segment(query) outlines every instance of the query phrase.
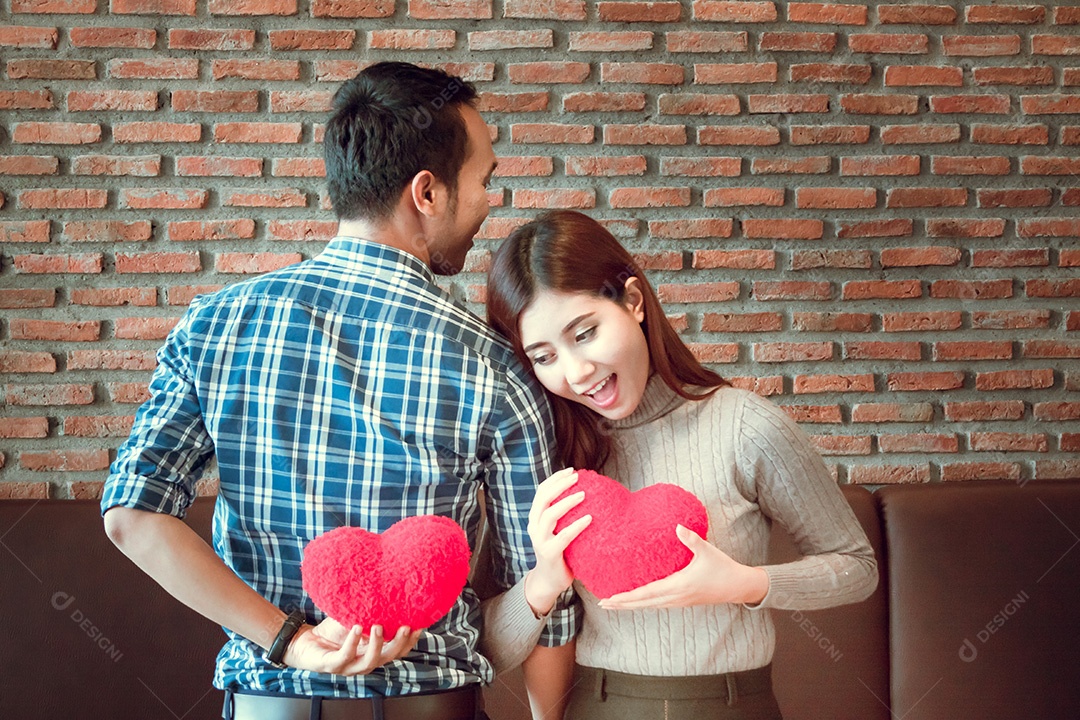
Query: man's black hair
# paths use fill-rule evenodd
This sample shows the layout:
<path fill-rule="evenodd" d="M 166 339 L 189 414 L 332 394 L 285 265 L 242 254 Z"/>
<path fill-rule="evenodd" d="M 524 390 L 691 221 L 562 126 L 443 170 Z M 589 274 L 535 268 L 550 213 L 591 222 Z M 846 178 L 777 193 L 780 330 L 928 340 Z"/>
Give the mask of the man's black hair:
<path fill-rule="evenodd" d="M 468 152 L 466 126 L 459 107 L 477 98 L 476 90 L 471 84 L 437 69 L 427 69 L 401 62 L 381 62 L 369 66 L 339 88 L 333 100 L 333 112 L 325 127 L 324 154 L 330 199 L 338 219 L 381 220 L 392 214 L 403 189 L 418 172 L 427 169 L 454 192 L 458 174 Z"/>

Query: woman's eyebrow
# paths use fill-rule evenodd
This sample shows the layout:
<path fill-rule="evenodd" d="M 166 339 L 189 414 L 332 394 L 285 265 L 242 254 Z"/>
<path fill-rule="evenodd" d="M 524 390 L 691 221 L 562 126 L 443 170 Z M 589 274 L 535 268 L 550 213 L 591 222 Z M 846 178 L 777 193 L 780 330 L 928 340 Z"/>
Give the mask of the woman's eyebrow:
<path fill-rule="evenodd" d="M 575 326 L 584 320 L 590 318 L 594 313 L 590 312 L 576 317 L 572 320 L 561 330 L 560 334 L 565 334 L 571 330 Z M 523 348 L 526 353 L 539 346 L 545 344 L 544 342 L 537 342 Z"/>

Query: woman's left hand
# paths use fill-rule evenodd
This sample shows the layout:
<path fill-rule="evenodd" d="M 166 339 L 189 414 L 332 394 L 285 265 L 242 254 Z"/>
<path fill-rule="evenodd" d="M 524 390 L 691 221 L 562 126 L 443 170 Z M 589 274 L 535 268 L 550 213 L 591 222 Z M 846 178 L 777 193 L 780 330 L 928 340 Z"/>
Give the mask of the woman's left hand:
<path fill-rule="evenodd" d="M 667 577 L 600 601 L 600 607 L 610 610 L 629 610 L 651 608 L 685 607 L 705 604 L 738 603 L 755 604 L 761 601 L 768 592 L 769 582 L 767 573 L 761 568 L 743 565 L 690 530 L 680 525 L 676 529 L 677 536 L 694 555 L 687 566 Z"/>

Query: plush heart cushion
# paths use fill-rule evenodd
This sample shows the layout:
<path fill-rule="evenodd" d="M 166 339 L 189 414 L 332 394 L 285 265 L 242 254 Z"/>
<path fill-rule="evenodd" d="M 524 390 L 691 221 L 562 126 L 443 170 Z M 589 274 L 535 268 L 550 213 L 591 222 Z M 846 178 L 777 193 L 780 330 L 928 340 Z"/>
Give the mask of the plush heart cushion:
<path fill-rule="evenodd" d="M 388 640 L 404 625 L 413 630 L 427 628 L 446 614 L 457 600 L 466 582 L 469 571 L 470 550 L 464 531 L 451 519 L 438 516 L 419 516 L 400 520 L 380 535 L 356 527 L 340 527 L 316 537 L 306 546 L 301 570 L 303 587 L 319 609 L 346 627 L 359 625 L 366 634 L 373 625 L 381 625 Z"/>
<path fill-rule="evenodd" d="M 568 567 L 590 592 L 602 599 L 665 577 L 686 566 L 694 556 L 676 536 L 676 525 L 681 524 L 705 538 L 709 529 L 706 508 L 693 494 L 677 486 L 665 483 L 655 484 L 632 493 L 616 481 L 593 471 L 579 470 L 577 483 L 559 498 L 584 490 L 584 500 L 564 516 L 556 526 L 556 532 L 586 514 L 592 514 L 592 522 L 568 547 L 564 554 Z"/>

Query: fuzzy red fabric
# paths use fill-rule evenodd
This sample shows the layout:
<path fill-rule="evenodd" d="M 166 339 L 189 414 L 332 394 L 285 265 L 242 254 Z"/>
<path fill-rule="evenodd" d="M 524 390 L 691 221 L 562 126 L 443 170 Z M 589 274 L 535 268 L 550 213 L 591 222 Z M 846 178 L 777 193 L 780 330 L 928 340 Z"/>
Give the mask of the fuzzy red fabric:
<path fill-rule="evenodd" d="M 453 519 L 437 516 L 421 516 L 402 519 L 380 535 L 356 527 L 340 527 L 316 537 L 306 546 L 301 570 L 303 587 L 318 608 L 347 628 L 358 624 L 366 634 L 373 625 L 382 625 L 385 638 L 390 639 L 403 624 L 413 630 L 429 627 L 447 613 L 460 595 L 469 574 L 470 550 L 465 533 Z"/>
<path fill-rule="evenodd" d="M 676 535 L 676 525 L 681 524 L 704 538 L 709 527 L 705 506 L 691 493 L 673 484 L 659 483 L 632 493 L 616 481 L 591 470 L 579 470 L 577 483 L 559 498 L 584 491 L 584 500 L 563 517 L 556 526 L 556 532 L 586 514 L 592 514 L 592 522 L 567 548 L 564 555 L 568 567 L 590 592 L 603 599 L 665 577 L 685 567 L 694 556 Z"/>

